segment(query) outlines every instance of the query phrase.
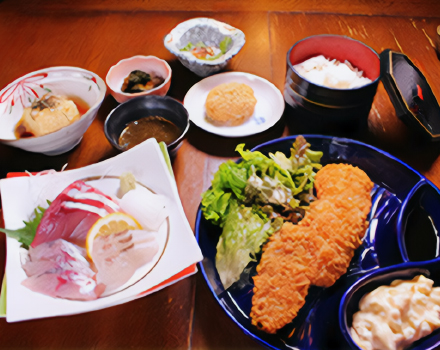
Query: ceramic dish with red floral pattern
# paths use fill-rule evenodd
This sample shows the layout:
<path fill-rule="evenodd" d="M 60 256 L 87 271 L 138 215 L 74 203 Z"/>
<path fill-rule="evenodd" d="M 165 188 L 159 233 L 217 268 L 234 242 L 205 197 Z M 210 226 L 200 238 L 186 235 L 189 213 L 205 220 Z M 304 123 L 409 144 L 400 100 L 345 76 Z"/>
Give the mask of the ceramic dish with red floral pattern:
<path fill-rule="evenodd" d="M 27 74 L 15 80 L 0 91 L 0 142 L 5 144 L 32 152 L 56 155 L 69 151 L 81 141 L 83 135 L 94 119 L 106 93 L 106 86 L 104 82 L 97 74 L 81 68 L 73 67 L 51 67 Z M 53 118 L 53 113 L 57 114 L 57 118 Z"/>

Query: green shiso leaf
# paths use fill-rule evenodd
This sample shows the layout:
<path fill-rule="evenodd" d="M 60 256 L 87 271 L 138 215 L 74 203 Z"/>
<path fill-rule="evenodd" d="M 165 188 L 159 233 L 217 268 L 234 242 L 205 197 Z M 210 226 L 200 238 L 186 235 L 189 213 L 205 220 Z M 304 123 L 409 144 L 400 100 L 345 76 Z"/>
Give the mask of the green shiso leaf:
<path fill-rule="evenodd" d="M 31 244 L 34 238 L 39 224 L 47 208 L 43 208 L 39 206 L 34 210 L 35 217 L 29 221 L 23 221 L 25 225 L 24 227 L 16 230 L 13 230 L 0 228 L 0 232 L 4 233 L 8 236 L 12 238 L 16 239 L 23 244 L 23 247 L 27 249 Z M 50 205 L 51 201 L 47 201 L 48 205 Z"/>

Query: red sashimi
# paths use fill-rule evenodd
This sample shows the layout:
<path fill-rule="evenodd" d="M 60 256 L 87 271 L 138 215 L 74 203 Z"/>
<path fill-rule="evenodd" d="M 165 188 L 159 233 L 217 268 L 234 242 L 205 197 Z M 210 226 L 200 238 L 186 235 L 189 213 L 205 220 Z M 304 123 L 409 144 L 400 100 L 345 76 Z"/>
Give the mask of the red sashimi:
<path fill-rule="evenodd" d="M 46 211 L 37 229 L 35 237 L 31 245 L 34 248 L 43 243 L 53 241 L 60 238 L 84 248 L 87 233 L 94 223 L 100 218 L 112 213 L 120 210 L 118 204 L 114 202 L 112 198 L 104 194 L 100 191 L 82 181 L 76 181 L 70 185 L 58 195 Z"/>

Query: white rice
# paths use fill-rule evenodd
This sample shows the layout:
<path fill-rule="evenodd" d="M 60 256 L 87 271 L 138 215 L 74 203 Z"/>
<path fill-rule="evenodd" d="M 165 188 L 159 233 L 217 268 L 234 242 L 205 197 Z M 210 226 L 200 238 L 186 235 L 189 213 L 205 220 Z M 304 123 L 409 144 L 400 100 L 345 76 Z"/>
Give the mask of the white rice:
<path fill-rule="evenodd" d="M 372 82 L 371 80 L 362 76 L 364 71 L 360 71 L 352 66 L 347 60 L 343 64 L 336 59 L 330 60 L 321 55 L 309 59 L 293 67 L 302 77 L 315 84 L 338 89 L 351 89 L 366 85 Z"/>

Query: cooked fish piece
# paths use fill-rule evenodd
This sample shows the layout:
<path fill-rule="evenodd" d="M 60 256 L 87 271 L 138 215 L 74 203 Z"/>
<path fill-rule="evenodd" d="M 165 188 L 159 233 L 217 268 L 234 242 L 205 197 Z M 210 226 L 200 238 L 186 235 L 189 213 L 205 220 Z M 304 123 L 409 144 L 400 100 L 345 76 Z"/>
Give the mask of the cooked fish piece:
<path fill-rule="evenodd" d="M 35 136 L 42 136 L 56 131 L 74 122 L 80 118 L 80 114 L 77 107 L 73 101 L 61 96 L 57 96 L 53 95 L 48 97 L 45 95 L 39 100 L 33 102 L 31 106 L 24 109 L 22 118 L 17 127 L 17 132 L 19 135 L 28 134 Z"/>

